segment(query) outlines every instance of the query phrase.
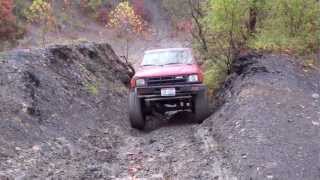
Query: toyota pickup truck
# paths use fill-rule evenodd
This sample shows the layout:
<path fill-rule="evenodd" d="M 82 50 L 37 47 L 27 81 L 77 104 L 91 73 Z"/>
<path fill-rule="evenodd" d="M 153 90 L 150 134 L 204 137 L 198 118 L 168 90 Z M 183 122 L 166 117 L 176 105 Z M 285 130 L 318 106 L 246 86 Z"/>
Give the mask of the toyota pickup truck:
<path fill-rule="evenodd" d="M 140 66 L 131 80 L 131 86 L 129 96 L 129 118 L 132 127 L 138 129 L 144 129 L 146 122 L 146 116 L 151 115 L 155 112 L 164 114 L 170 111 L 188 111 L 193 113 L 195 122 L 201 123 L 209 114 L 208 107 L 207 88 L 203 83 L 203 74 L 194 57 L 191 49 L 187 48 L 171 48 L 169 49 L 159 49 L 146 51 Z"/>

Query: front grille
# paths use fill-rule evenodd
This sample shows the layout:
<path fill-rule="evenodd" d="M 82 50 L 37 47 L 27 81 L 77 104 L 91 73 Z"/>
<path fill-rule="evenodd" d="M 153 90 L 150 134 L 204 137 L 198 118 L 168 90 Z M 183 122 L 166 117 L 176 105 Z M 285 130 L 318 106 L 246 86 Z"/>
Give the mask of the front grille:
<path fill-rule="evenodd" d="M 180 75 L 182 76 L 167 76 L 151 78 L 148 78 L 147 81 L 148 86 L 153 86 L 170 85 L 174 85 L 185 84 L 187 82 L 188 78 L 188 76 L 184 75 Z"/>

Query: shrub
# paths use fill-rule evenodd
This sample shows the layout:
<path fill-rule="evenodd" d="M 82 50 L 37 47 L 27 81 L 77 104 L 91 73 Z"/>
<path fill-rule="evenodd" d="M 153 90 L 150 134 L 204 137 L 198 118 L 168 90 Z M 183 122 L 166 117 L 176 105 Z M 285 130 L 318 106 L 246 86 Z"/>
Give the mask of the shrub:
<path fill-rule="evenodd" d="M 87 82 L 86 84 L 85 82 L 85 87 L 88 92 L 92 95 L 94 96 L 98 96 L 99 94 L 99 84 L 97 83 L 91 83 Z"/>
<path fill-rule="evenodd" d="M 105 0 L 81 0 L 80 3 L 81 7 L 86 10 L 89 11 L 93 12 L 95 11 L 103 5 L 104 1 Z"/>
<path fill-rule="evenodd" d="M 17 18 L 18 21 L 22 21 L 26 20 L 26 16 L 25 12 L 32 3 L 32 1 L 28 0 L 14 0 L 14 6 L 13 10 L 14 14 Z"/>
<path fill-rule="evenodd" d="M 224 64 L 220 64 L 220 65 L 216 63 L 208 63 L 210 64 L 206 64 L 206 68 L 204 74 L 204 83 L 206 84 L 210 91 L 214 91 L 218 89 L 223 81 L 227 75 L 226 71 L 227 73 L 226 67 Z"/>
<path fill-rule="evenodd" d="M 109 17 L 109 21 L 106 27 L 114 29 L 118 33 L 118 37 L 119 37 L 124 40 L 124 44 L 125 54 L 126 59 L 129 59 L 129 41 L 130 41 L 135 37 L 142 35 L 147 31 L 147 24 L 142 18 L 142 17 L 135 13 L 134 9 L 133 8 L 128 1 L 124 1 L 124 2 L 119 3 L 117 7 L 112 11 L 110 13 Z"/>
<path fill-rule="evenodd" d="M 142 32 L 144 30 L 145 24 L 142 18 L 142 17 L 135 13 L 135 12 L 133 8 L 129 3 L 130 2 L 122 2 L 111 12 L 109 17 L 110 21 L 108 24 L 108 28 L 109 27 L 117 29 L 119 33 L 123 33 L 123 35 L 128 35 L 134 33 L 134 34 L 138 34 Z"/>
<path fill-rule="evenodd" d="M 132 0 L 131 3 L 132 1 L 132 6 L 136 14 L 144 19 L 144 21 L 149 22 L 151 22 L 151 12 L 147 9 L 145 8 L 144 4 L 144 0 Z"/>
<path fill-rule="evenodd" d="M 0 0 L 0 40 L 5 41 L 3 40 L 7 40 L 14 39 L 15 37 L 17 32 L 17 28 L 16 19 L 14 15 L 13 14 L 13 1 L 11 0 Z"/>
<path fill-rule="evenodd" d="M 34 0 L 30 7 L 28 8 L 26 12 L 26 16 L 29 22 L 32 23 L 39 24 L 41 28 L 41 34 L 42 46 L 44 47 L 46 44 L 46 36 L 48 32 L 55 30 L 56 22 L 55 16 L 54 16 L 52 7 L 51 3 L 46 1 L 47 0 Z"/>
<path fill-rule="evenodd" d="M 111 11 L 107 8 L 100 8 L 97 12 L 97 21 L 101 24 L 107 24 L 109 20 L 109 11 Z"/>
<path fill-rule="evenodd" d="M 267 16 L 262 23 L 262 26 L 259 30 L 257 35 L 255 39 L 250 42 L 250 46 L 254 48 L 266 50 L 270 50 L 289 51 L 295 53 L 307 53 L 316 52 L 320 45 L 320 3 L 315 0 L 272 0 L 267 2 L 265 8 Z"/>

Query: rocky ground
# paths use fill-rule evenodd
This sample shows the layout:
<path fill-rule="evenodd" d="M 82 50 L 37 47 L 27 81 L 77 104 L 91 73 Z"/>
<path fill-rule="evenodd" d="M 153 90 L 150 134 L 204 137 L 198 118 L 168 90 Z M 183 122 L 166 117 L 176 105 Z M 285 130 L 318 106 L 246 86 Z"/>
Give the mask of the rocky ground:
<path fill-rule="evenodd" d="M 70 46 L 54 46 L 44 49 L 8 52 L 0 55 L 0 179 L 155 179 L 176 179 L 251 180 L 270 179 L 312 180 L 320 178 L 320 141 L 319 70 L 305 68 L 295 60 L 286 56 L 271 55 L 259 56 L 244 56 L 235 62 L 232 75 L 228 79 L 217 97 L 218 106 L 214 109 L 215 113 L 201 125 L 194 124 L 187 113 L 179 113 L 166 117 L 156 116 L 148 119 L 146 131 L 142 132 L 129 128 L 127 113 L 127 85 L 131 72 L 117 57 L 109 45 L 103 44 L 83 44 Z"/>
<path fill-rule="evenodd" d="M 130 73 L 125 65 L 120 61 L 108 44 L 83 44 L 71 46 L 53 46 L 49 48 L 29 51 L 20 50 L 1 54 L 0 75 L 0 177 L 11 179 L 73 179 L 78 179 L 84 177 L 92 177 L 95 171 L 101 170 L 108 178 L 113 169 L 110 165 L 116 156 L 116 148 L 121 146 L 122 139 L 128 137 L 124 133 L 128 132 L 128 125 L 126 108 L 127 100 L 127 85 Z"/>
<path fill-rule="evenodd" d="M 314 69 L 300 64 L 301 60 L 296 60 L 288 56 L 270 55 L 263 56 L 250 56 L 241 58 L 235 62 L 234 67 L 235 72 L 227 81 L 224 88 L 221 92 L 220 97 L 225 100 L 225 104 L 210 118 L 201 125 L 200 129 L 209 130 L 208 136 L 214 138 L 223 148 L 228 160 L 232 165 L 232 171 L 234 175 L 240 179 L 274 179 L 281 180 L 285 179 L 296 180 L 311 180 L 320 179 L 320 101 L 319 97 L 320 89 L 320 74 L 318 69 Z"/>

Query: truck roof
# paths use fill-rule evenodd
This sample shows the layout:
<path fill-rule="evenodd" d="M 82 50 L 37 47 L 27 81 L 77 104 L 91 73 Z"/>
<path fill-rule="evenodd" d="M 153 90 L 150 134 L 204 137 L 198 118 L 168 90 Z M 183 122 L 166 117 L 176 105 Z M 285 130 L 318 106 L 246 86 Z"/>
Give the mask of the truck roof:
<path fill-rule="evenodd" d="M 157 49 L 149 50 L 145 51 L 145 54 L 157 52 L 173 51 L 177 51 L 190 50 L 190 48 L 167 48 L 163 49 Z"/>

